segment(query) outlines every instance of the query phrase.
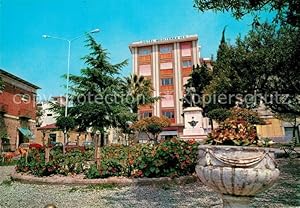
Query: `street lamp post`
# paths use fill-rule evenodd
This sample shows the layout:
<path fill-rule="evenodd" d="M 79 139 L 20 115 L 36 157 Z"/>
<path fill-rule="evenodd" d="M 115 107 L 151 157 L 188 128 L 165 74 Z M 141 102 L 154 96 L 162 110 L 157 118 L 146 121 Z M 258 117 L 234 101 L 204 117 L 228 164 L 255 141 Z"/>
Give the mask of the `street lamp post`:
<path fill-rule="evenodd" d="M 69 93 L 69 84 L 70 68 L 70 64 L 71 50 L 71 46 L 72 42 L 84 36 L 86 34 L 84 34 L 71 39 L 68 39 L 54 36 L 46 35 L 41 36 L 44 38 L 49 38 L 61 40 L 69 42 L 68 43 L 68 49 L 67 66 L 67 78 L 66 95 L 65 112 L 65 117 L 67 117 L 68 113 Z M 101 30 L 99 29 L 95 29 L 93 30 L 86 33 L 88 34 L 97 33 Z M 66 143 L 66 139 L 67 133 L 65 128 L 64 133 L 64 143 Z"/>

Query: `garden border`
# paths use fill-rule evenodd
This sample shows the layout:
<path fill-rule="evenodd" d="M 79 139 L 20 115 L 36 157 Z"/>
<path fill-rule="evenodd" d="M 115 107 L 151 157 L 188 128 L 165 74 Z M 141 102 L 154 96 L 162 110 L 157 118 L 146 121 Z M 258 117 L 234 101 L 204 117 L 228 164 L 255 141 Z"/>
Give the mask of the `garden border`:
<path fill-rule="evenodd" d="M 60 185 L 99 185 L 108 184 L 121 186 L 140 185 L 148 185 L 171 184 L 186 184 L 195 182 L 199 180 L 196 175 L 183 176 L 176 178 L 165 177 L 155 178 L 136 178 L 116 177 L 112 177 L 100 179 L 87 179 L 67 177 L 62 176 L 44 177 L 37 177 L 32 175 L 17 173 L 15 172 L 11 174 L 11 179 L 22 183 L 33 184 L 37 184 Z"/>

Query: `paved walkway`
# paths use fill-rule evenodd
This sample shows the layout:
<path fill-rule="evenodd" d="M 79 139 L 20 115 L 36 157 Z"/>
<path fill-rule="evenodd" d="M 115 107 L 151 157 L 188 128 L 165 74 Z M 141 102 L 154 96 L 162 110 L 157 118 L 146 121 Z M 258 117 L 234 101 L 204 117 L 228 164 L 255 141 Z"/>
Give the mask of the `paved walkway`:
<path fill-rule="evenodd" d="M 0 167 L 0 208 L 15 208 L 19 207 L 26 208 L 40 208 L 49 203 L 55 204 L 59 208 L 73 207 L 84 208 L 94 207 L 113 208 L 125 208 L 129 207 L 146 208 L 164 208 L 175 207 L 180 208 L 195 207 L 199 208 L 203 207 L 222 208 L 222 200 L 220 196 L 207 187 L 199 183 L 188 184 L 183 186 L 175 185 L 171 186 L 166 185 L 156 186 L 132 186 L 119 188 L 111 186 L 96 186 L 92 187 L 88 186 L 79 187 L 75 187 L 59 185 L 39 185 L 23 184 L 16 182 L 10 182 L 8 174 L 13 171 L 13 167 Z M 300 207 L 300 192 L 299 173 L 298 168 L 300 165 L 300 159 L 291 161 L 287 160 L 279 160 L 280 168 L 282 172 L 280 176 L 280 180 L 268 191 L 253 198 L 250 207 L 278 208 L 291 207 Z"/>

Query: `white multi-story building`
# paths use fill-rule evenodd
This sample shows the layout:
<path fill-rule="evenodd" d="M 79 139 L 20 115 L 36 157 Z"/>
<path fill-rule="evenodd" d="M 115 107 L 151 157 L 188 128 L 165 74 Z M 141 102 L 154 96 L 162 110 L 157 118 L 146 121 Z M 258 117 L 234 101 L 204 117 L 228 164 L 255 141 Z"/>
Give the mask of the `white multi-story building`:
<path fill-rule="evenodd" d="M 172 124 L 164 134 L 167 135 L 180 135 L 184 126 L 182 102 L 180 100 L 184 95 L 184 87 L 191 74 L 193 65 L 200 64 L 199 54 L 198 37 L 197 35 L 186 35 L 177 37 L 151 40 L 134 42 L 129 46 L 132 56 L 133 74 L 142 75 L 146 78 L 151 80 L 154 88 L 154 96 L 160 96 L 162 99 L 154 104 L 145 106 L 140 106 L 139 111 L 139 117 L 141 118 L 153 116 L 166 116 L 171 120 Z"/>
<path fill-rule="evenodd" d="M 40 119 L 39 123 L 41 127 L 53 124 L 57 123 L 56 122 L 56 118 L 58 115 L 50 109 L 53 107 L 52 104 L 53 103 L 60 104 L 58 105 L 65 106 L 66 100 L 67 99 L 63 96 L 57 96 L 55 97 L 51 97 L 53 98 L 49 101 L 42 101 L 37 104 L 37 107 L 41 110 L 43 114 L 40 118 L 39 121 Z"/>

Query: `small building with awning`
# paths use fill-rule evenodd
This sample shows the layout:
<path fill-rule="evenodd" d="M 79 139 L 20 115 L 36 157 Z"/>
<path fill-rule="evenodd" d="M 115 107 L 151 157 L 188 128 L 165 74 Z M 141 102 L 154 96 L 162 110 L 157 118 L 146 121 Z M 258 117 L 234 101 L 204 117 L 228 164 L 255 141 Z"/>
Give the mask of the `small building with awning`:
<path fill-rule="evenodd" d="M 41 88 L 5 70 L 0 69 L 0 78 L 2 81 L 3 85 L 0 90 L 0 124 L 1 122 L 0 128 L 2 144 L 3 150 L 8 151 L 14 151 L 18 148 L 21 143 L 29 142 L 34 140 L 36 136 L 36 104 L 37 90 Z"/>

